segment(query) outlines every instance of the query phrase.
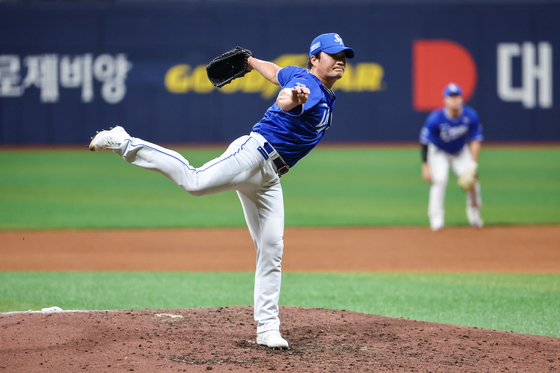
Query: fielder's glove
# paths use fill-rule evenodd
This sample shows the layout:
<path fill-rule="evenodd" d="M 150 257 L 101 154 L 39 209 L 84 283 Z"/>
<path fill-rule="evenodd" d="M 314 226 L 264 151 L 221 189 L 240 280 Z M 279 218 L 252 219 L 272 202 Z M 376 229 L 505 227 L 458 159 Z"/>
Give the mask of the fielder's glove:
<path fill-rule="evenodd" d="M 237 46 L 237 47 L 213 59 L 206 67 L 208 78 L 213 85 L 220 88 L 235 79 L 243 76 L 247 73 L 248 59 L 252 55 L 252 51 Z"/>
<path fill-rule="evenodd" d="M 478 178 L 477 171 L 477 162 L 472 162 L 467 168 L 463 174 L 458 179 L 457 183 L 460 187 L 466 191 L 469 191 L 473 189 Z"/>

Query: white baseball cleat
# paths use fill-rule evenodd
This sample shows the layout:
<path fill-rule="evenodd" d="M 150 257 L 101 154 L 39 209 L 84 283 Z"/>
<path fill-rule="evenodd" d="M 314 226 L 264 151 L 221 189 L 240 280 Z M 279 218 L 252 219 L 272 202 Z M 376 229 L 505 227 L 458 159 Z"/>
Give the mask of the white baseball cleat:
<path fill-rule="evenodd" d="M 467 209 L 466 211 L 467 213 L 467 217 L 471 226 L 480 228 L 483 227 L 483 221 L 480 216 L 480 213 L 476 210 Z"/>
<path fill-rule="evenodd" d="M 476 218 L 469 221 L 469 222 L 471 226 L 479 228 L 483 227 L 483 220 L 479 217 Z"/>
<path fill-rule="evenodd" d="M 115 126 L 109 130 L 104 130 L 97 133 L 92 139 L 89 145 L 89 149 L 92 151 L 109 150 L 117 150 L 127 137 L 130 137 L 123 127 L 119 126 Z"/>
<path fill-rule="evenodd" d="M 289 345 L 287 341 L 283 338 L 278 330 L 271 330 L 264 332 L 257 334 L 257 344 L 265 345 L 271 348 L 283 348 L 288 349 Z"/>

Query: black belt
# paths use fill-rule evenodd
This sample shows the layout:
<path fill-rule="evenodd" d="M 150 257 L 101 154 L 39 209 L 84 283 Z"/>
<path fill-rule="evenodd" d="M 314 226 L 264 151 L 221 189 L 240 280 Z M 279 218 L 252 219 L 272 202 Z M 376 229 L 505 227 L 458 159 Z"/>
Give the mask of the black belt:
<path fill-rule="evenodd" d="M 263 146 L 258 148 L 258 149 L 266 160 L 270 157 L 276 167 L 278 175 L 281 176 L 285 174 L 289 171 L 289 167 L 271 145 L 266 141 Z"/>

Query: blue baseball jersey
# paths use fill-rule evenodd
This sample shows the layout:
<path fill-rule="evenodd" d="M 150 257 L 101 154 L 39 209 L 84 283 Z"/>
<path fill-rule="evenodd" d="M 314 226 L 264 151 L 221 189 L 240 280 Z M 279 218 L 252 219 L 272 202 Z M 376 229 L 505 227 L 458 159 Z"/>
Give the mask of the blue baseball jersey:
<path fill-rule="evenodd" d="M 423 144 L 431 143 L 441 149 L 450 154 L 456 154 L 469 142 L 475 140 L 483 141 L 482 128 L 478 115 L 475 110 L 468 106 L 463 105 L 461 114 L 455 118 L 450 118 L 446 113 L 444 107 L 439 108 L 430 113 L 423 126 L 420 133 L 420 142 Z"/>
<path fill-rule="evenodd" d="M 278 82 L 282 88 L 293 88 L 297 86 L 306 86 L 310 91 L 307 102 L 294 108 L 288 112 L 284 111 L 275 103 L 268 109 L 261 120 L 253 126 L 252 130 L 263 135 L 282 157 L 289 167 L 293 166 L 316 146 L 323 136 L 327 128 L 331 125 L 332 117 L 332 108 L 336 98 L 334 92 L 323 85 L 318 78 L 305 69 L 293 66 L 289 66 L 279 70 L 277 74 Z"/>

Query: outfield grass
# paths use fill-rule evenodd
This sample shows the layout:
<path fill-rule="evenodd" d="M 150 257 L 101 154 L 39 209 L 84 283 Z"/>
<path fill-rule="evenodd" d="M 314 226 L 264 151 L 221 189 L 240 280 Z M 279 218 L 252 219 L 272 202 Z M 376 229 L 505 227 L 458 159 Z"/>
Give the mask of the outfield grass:
<path fill-rule="evenodd" d="M 112 152 L 93 153 L 88 151 L 61 150 L 52 152 L 34 151 L 0 151 L 0 229 L 117 228 L 208 227 L 244 227 L 245 223 L 239 201 L 234 191 L 210 196 L 192 197 L 160 174 L 129 165 Z M 429 186 L 421 180 L 418 148 L 388 148 L 319 148 L 313 151 L 282 179 L 285 202 L 286 226 L 428 225 L 427 210 Z M 487 225 L 508 224 L 560 224 L 560 148 L 490 148 L 483 151 L 479 162 L 484 206 L 482 215 Z M 452 176 L 447 190 L 446 225 L 466 225 L 464 193 L 455 185 L 456 177 Z M 179 149 L 196 166 L 200 166 L 210 159 L 219 155 L 222 149 Z"/>
<path fill-rule="evenodd" d="M 320 273 L 284 273 L 280 305 L 339 309 L 388 316 L 533 334 L 560 337 L 560 275 L 466 274 L 406 274 L 398 273 L 342 274 Z M 134 309 L 183 308 L 246 305 L 252 305 L 253 273 L 218 273 L 74 272 L 0 272 L 0 312 L 19 310 L 38 310 L 42 308 L 56 306 L 66 309 Z"/>
<path fill-rule="evenodd" d="M 3 151 L 0 156 L 0 229 L 14 229 L 216 227 L 244 227 L 245 223 L 235 191 L 203 197 L 192 197 L 161 175 L 129 165 L 113 153 L 92 153 L 86 150 L 26 151 Z M 284 273 L 281 303 L 285 305 L 342 309 L 389 316 L 560 337 L 560 275 L 450 274 L 358 274 Z M 429 225 L 426 214 L 429 186 L 421 180 L 418 148 L 317 148 L 282 179 L 286 211 L 286 226 Z M 252 305 L 253 273 L 218 273 L 0 272 L 0 311 L 17 311 L 56 306 L 66 309 L 118 309 L 171 308 Z M 479 161 L 484 205 L 482 215 L 487 225 L 512 224 L 560 224 L 560 148 L 484 148 Z M 466 225 L 464 214 L 464 194 L 455 184 L 456 178 L 452 176 L 447 190 L 446 225 Z M 180 149 L 195 167 L 220 154 L 221 149 Z"/>

